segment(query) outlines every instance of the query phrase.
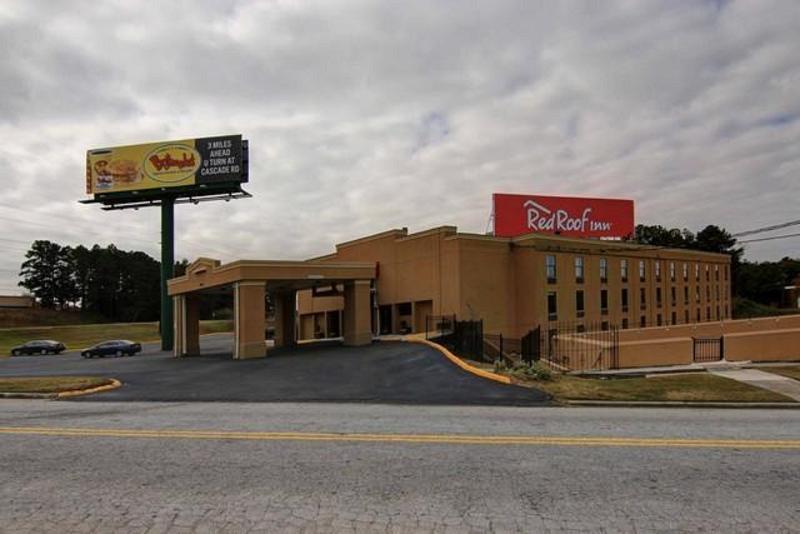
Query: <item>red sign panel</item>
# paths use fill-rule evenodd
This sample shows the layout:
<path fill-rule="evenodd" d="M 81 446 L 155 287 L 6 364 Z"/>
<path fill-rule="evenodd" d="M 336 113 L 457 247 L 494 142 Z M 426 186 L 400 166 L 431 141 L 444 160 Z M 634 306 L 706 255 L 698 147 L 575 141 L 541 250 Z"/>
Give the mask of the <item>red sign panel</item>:
<path fill-rule="evenodd" d="M 572 237 L 595 238 L 622 238 L 634 234 L 634 204 L 632 200 L 545 196 L 494 193 L 493 197 L 494 211 L 494 234 L 499 237 L 512 237 L 529 233 L 546 233 Z"/>

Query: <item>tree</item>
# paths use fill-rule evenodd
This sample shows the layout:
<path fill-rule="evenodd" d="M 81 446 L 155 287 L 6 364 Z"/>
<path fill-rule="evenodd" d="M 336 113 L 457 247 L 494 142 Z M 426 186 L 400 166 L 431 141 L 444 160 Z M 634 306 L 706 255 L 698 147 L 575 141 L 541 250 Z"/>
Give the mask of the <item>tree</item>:
<path fill-rule="evenodd" d="M 64 282 L 64 268 L 62 256 L 62 247 L 55 243 L 45 240 L 36 240 L 26 254 L 26 260 L 21 264 L 20 276 L 21 280 L 18 285 L 29 290 L 43 308 L 55 308 L 57 303 L 63 303 L 64 293 L 62 286 Z"/>
<path fill-rule="evenodd" d="M 637 225 L 635 229 L 634 241 L 641 244 L 672 248 L 693 248 L 695 237 L 689 230 L 685 229 L 681 230 L 676 228 L 668 229 L 660 225 Z"/>

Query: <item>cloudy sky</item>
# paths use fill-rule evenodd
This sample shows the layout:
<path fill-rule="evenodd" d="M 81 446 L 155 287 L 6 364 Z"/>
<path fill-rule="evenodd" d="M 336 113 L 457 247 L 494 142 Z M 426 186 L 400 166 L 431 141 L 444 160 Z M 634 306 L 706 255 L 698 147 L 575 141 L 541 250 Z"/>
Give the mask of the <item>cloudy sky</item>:
<path fill-rule="evenodd" d="M 0 7 L 0 169 L 4 193 L 0 199 L 0 292 L 16 291 L 16 274 L 29 243 L 38 238 L 69 244 L 109 243 L 158 255 L 158 210 L 109 212 L 76 203 L 84 196 L 85 150 L 95 147 L 242 132 L 251 144 L 251 200 L 177 207 L 176 256 L 187 257 L 300 259 L 330 252 L 334 243 L 404 225 L 413 231 L 444 224 L 457 225 L 462 231 L 485 232 L 494 191 L 630 197 L 636 200 L 638 222 L 696 229 L 716 223 L 734 232 L 799 219 L 800 186 L 800 2 L 782 0 L 522 2 L 405 1 L 401 2 L 200 1 L 127 2 L 3 2 Z M 749 259 L 773 259 L 800 254 L 800 238 L 748 245 Z"/>

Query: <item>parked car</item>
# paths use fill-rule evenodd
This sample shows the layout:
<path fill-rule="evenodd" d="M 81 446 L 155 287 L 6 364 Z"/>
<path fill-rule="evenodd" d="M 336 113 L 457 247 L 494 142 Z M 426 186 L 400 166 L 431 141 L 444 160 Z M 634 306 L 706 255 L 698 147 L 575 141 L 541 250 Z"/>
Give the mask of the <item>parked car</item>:
<path fill-rule="evenodd" d="M 34 340 L 19 346 L 13 347 L 11 351 L 12 356 L 40 354 L 58 354 L 65 350 L 66 348 L 64 344 L 60 342 L 52 340 Z"/>
<path fill-rule="evenodd" d="M 141 351 L 141 344 L 127 340 L 112 340 L 100 343 L 83 350 L 80 354 L 85 358 L 91 358 L 95 356 L 104 357 L 108 355 L 123 356 L 131 356 Z"/>

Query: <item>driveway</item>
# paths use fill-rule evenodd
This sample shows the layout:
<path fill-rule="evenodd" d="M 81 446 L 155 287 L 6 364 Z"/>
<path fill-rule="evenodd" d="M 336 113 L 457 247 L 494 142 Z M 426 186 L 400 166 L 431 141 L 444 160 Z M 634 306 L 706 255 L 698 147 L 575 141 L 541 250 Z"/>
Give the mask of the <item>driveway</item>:
<path fill-rule="evenodd" d="M 231 359 L 231 335 L 203 336 L 203 356 L 177 359 L 159 349 L 158 344 L 146 344 L 142 353 L 134 357 L 108 358 L 85 360 L 75 353 L 58 356 L 19 357 L 0 360 L 0 376 L 73 375 L 109 376 L 121 380 L 125 386 L 114 391 L 77 399 L 83 401 L 219 401 L 252 402 L 311 401 L 470 405 L 539 405 L 547 402 L 547 395 L 537 390 L 502 384 L 477 377 L 460 369 L 434 350 L 421 344 L 394 342 L 378 342 L 366 347 L 345 347 L 337 344 L 305 346 L 292 350 L 271 350 L 266 359 L 236 361 Z"/>

